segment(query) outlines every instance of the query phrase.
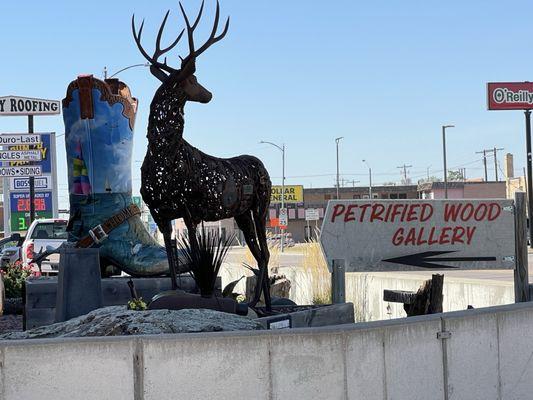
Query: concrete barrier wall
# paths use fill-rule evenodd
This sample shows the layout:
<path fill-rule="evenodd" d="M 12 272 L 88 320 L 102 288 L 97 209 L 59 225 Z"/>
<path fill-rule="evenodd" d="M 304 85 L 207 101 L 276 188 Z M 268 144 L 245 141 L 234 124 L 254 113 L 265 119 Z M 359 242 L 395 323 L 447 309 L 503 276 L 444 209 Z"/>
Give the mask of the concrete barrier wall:
<path fill-rule="evenodd" d="M 366 400 L 411 399 L 466 399 L 529 399 L 533 397 L 533 302 L 443 314 L 324 328 L 277 331 L 151 336 L 123 338 L 53 339 L 24 342 L 0 342 L 0 398 L 8 400 L 41 399 L 128 399 L 143 400 L 176 398 L 191 399 L 362 399 Z"/>

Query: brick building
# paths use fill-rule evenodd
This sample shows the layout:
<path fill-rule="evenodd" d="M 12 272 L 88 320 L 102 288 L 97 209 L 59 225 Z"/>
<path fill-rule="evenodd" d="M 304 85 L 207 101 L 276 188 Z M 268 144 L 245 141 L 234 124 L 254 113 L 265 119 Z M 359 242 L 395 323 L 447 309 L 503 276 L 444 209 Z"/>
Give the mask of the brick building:
<path fill-rule="evenodd" d="M 506 182 L 501 182 L 491 181 L 487 182 L 483 181 L 473 181 L 457 182 L 453 181 L 447 183 L 448 191 L 448 199 L 484 199 L 497 198 L 506 199 Z M 445 195 L 444 182 L 433 182 L 419 185 L 419 197 L 423 199 L 444 199 Z"/>
<path fill-rule="evenodd" d="M 304 202 L 297 204 L 287 204 L 288 211 L 289 223 L 287 231 L 291 234 L 295 242 L 302 242 L 310 238 L 315 237 L 316 228 L 320 228 L 323 216 L 329 200 L 336 199 L 336 188 L 304 188 Z M 416 185 L 406 185 L 402 186 L 372 186 L 372 197 L 375 199 L 416 199 L 418 194 Z M 368 187 L 344 187 L 339 189 L 339 195 L 340 199 L 369 199 L 370 195 Z M 320 219 L 317 221 L 313 221 L 308 223 L 305 219 L 305 210 L 309 208 L 317 209 Z M 269 214 L 269 218 L 276 218 L 279 212 L 279 204 L 272 204 Z"/>

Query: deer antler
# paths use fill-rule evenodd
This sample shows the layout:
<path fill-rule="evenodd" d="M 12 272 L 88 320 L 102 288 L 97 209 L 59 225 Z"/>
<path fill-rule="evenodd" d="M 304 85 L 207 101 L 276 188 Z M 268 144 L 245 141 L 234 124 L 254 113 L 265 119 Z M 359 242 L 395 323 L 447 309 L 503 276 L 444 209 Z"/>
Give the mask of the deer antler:
<path fill-rule="evenodd" d="M 165 72 L 171 74 L 180 71 L 166 65 L 166 57 L 163 63 L 159 62 L 159 57 L 173 49 L 177 45 L 184 33 L 185 29 L 183 29 L 173 43 L 171 43 L 168 47 L 161 49 L 161 42 L 162 36 L 170 11 L 168 10 L 159 29 L 156 41 L 156 47 L 153 56 L 151 56 L 143 49 L 141 42 L 142 33 L 144 26 L 144 19 L 142 22 L 138 32 L 136 30 L 135 15 L 132 16 L 132 32 L 136 43 L 141 53 L 151 64 L 151 73 L 163 82 L 168 76 Z"/>
<path fill-rule="evenodd" d="M 159 61 L 159 57 L 173 49 L 177 45 L 185 31 L 184 28 L 174 42 L 168 47 L 161 49 L 161 42 L 162 36 L 170 11 L 167 12 L 159 29 L 156 41 L 156 47 L 153 56 L 150 56 L 144 49 L 141 44 L 141 38 L 144 25 L 144 19 L 142 22 L 138 32 L 136 31 L 135 16 L 132 17 L 132 30 L 135 41 L 141 53 L 151 64 L 151 71 L 159 80 L 164 81 L 168 78 L 167 74 L 176 74 L 177 81 L 181 81 L 195 72 L 195 59 L 212 45 L 224 38 L 228 30 L 230 19 L 228 16 L 223 30 L 221 34 L 217 36 L 218 27 L 220 15 L 220 8 L 218 0 L 213 28 L 209 38 L 197 51 L 194 47 L 194 32 L 200 21 L 204 7 L 204 2 L 203 0 L 200 9 L 196 18 L 191 26 L 190 22 L 181 3 L 179 5 L 185 21 L 189 45 L 189 53 L 185 58 L 181 58 L 182 62 L 180 71 L 166 65 L 166 57 L 163 63 Z"/>
<path fill-rule="evenodd" d="M 219 1 L 217 0 L 216 13 L 213 28 L 207 41 L 197 50 L 195 51 L 193 34 L 200 20 L 203 11 L 204 1 L 203 1 L 197 17 L 192 27 L 181 3 L 179 3 L 180 8 L 186 23 L 189 46 L 189 55 L 182 60 L 182 68 L 189 62 L 194 62 L 196 58 L 212 45 L 224 38 L 229 28 L 230 17 L 227 18 L 224 28 L 221 34 L 217 36 L 216 35 L 218 28 L 220 13 Z"/>

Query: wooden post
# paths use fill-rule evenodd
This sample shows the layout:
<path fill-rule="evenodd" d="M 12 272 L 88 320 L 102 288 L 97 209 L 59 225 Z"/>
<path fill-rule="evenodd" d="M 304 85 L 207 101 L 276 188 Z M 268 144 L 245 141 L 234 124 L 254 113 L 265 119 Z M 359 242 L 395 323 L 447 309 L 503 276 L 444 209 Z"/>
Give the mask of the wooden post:
<path fill-rule="evenodd" d="M 383 300 L 389 302 L 404 303 L 404 309 L 408 316 L 424 315 L 428 314 L 443 313 L 443 289 L 444 275 L 437 274 L 433 274 L 431 280 L 426 280 L 415 294 L 415 292 L 396 290 L 384 290 Z"/>
<path fill-rule="evenodd" d="M 332 267 L 332 272 L 331 276 L 332 280 L 331 282 L 332 294 L 332 304 L 344 303 L 346 302 L 345 289 L 345 261 L 342 259 L 337 259 L 333 260 Z"/>
<path fill-rule="evenodd" d="M 437 274 L 433 274 L 431 282 L 431 289 L 429 297 L 430 301 L 429 302 L 428 314 L 443 313 L 443 289 L 444 275 Z"/>
<path fill-rule="evenodd" d="M 523 192 L 515 192 L 515 263 L 514 278 L 515 302 L 526 302 L 530 300 L 529 293 L 528 268 L 527 232 L 526 219 L 526 194 Z"/>

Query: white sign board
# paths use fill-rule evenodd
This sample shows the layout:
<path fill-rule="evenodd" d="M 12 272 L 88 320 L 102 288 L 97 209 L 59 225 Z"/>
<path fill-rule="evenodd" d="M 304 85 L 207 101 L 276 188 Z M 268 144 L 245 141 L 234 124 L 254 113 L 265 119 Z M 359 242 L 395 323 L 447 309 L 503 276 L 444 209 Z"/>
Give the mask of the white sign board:
<path fill-rule="evenodd" d="M 29 191 L 30 186 L 29 183 L 29 178 L 25 177 L 20 177 L 18 178 L 12 178 L 8 181 L 10 181 L 10 187 L 11 191 Z M 35 190 L 52 190 L 53 188 L 51 176 L 47 175 L 35 177 L 34 182 L 34 186 Z"/>
<path fill-rule="evenodd" d="M 34 176 L 38 176 L 42 174 L 41 166 L 20 166 L 16 167 L 0 167 L 0 176 L 3 177 L 26 176 L 24 177 Z"/>
<path fill-rule="evenodd" d="M 5 97 L 0 97 L 0 116 L 14 116 L 37 115 L 50 115 L 59 114 L 61 109 L 60 105 L 60 101 L 13 96 L 7 96 Z"/>
<path fill-rule="evenodd" d="M 0 161 L 40 161 L 42 158 L 40 150 L 6 150 L 4 151 L 0 151 Z"/>
<path fill-rule="evenodd" d="M 287 208 L 280 208 L 279 215 L 279 225 L 282 226 L 287 226 L 288 224 L 288 217 Z"/>
<path fill-rule="evenodd" d="M 513 200 L 335 200 L 329 202 L 322 227 L 320 241 L 330 268 L 333 259 L 345 259 L 346 272 L 465 269 L 514 269 L 515 240 Z"/>
<path fill-rule="evenodd" d="M 317 209 L 311 209 L 311 208 L 305 210 L 305 220 L 308 221 L 317 221 L 320 219 L 319 214 L 319 210 Z"/>
<path fill-rule="evenodd" d="M 37 134 L 0 134 L 0 146 L 17 145 L 32 145 L 37 144 L 41 142 L 41 136 Z"/>

